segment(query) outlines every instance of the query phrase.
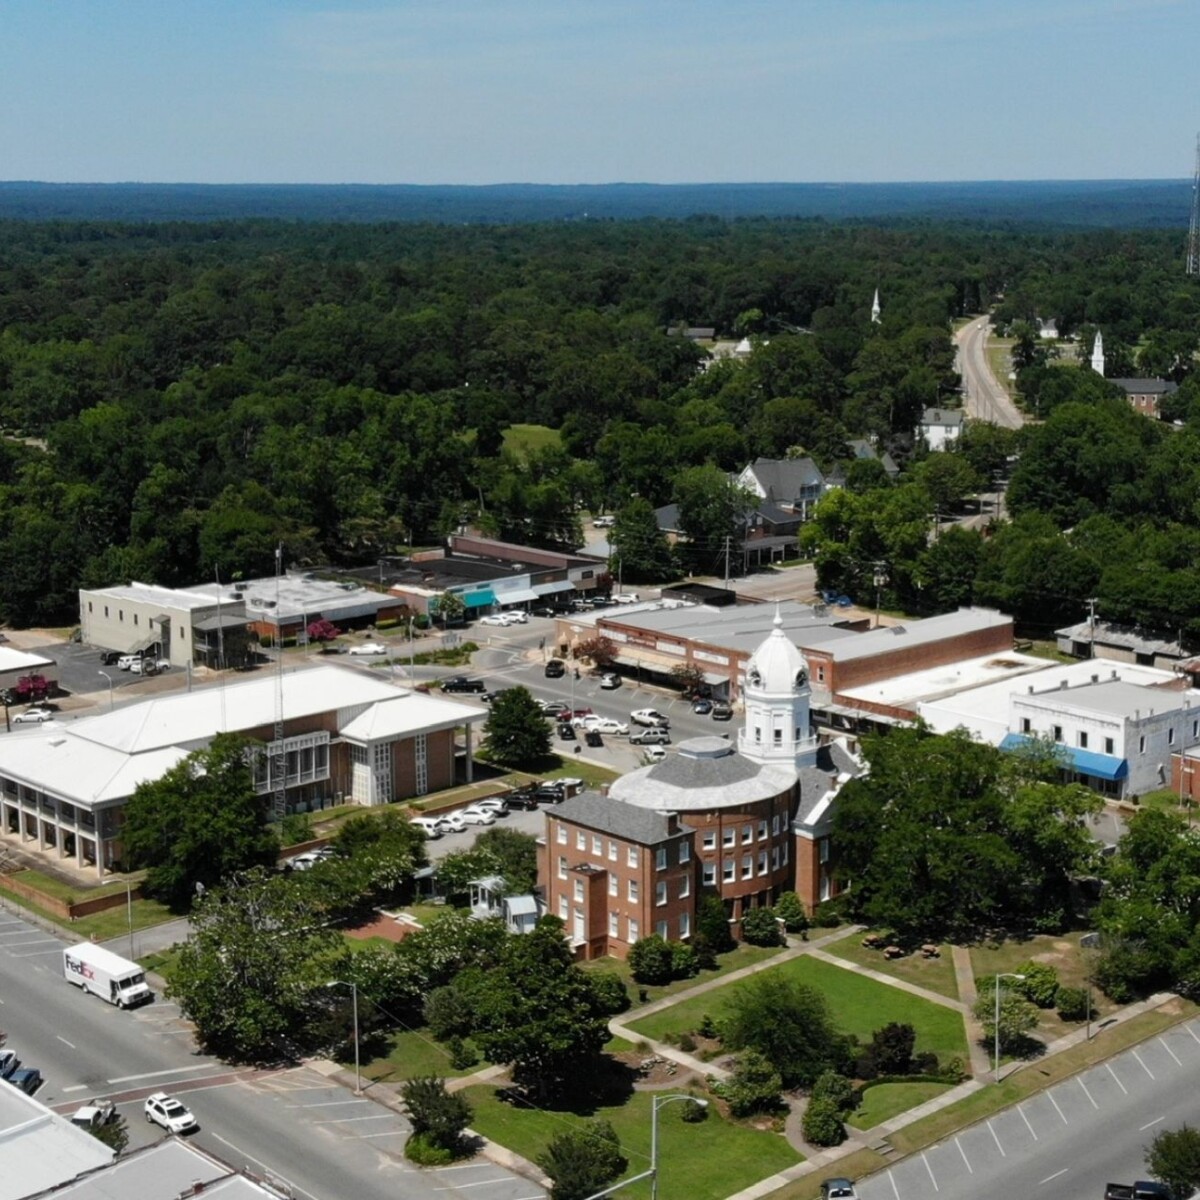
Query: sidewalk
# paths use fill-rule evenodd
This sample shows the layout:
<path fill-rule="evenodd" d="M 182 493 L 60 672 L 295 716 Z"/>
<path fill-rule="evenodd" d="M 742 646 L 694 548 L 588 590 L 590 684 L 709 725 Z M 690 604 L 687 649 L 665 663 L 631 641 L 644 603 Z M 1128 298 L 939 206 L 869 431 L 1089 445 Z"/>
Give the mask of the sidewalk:
<path fill-rule="evenodd" d="M 966 947 L 954 946 L 952 951 L 956 982 L 960 998 L 965 1007 L 964 1017 L 972 1074 L 978 1079 L 986 1078 L 991 1066 L 984 1048 L 985 1038 L 983 1026 L 974 1016 L 974 1007 L 978 997 L 969 951 Z"/>

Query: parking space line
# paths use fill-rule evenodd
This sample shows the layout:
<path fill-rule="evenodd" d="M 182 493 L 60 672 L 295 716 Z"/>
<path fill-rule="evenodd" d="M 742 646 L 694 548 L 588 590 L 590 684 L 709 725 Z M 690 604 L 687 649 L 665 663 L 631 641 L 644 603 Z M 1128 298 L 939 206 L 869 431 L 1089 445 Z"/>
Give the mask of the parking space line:
<path fill-rule="evenodd" d="M 1077 1076 L 1077 1081 L 1079 1084 L 1085 1095 L 1091 1103 L 1094 1109 L 1099 1109 L 1099 1106 L 1084 1083 L 1082 1076 Z"/>
<path fill-rule="evenodd" d="M 1039 1181 L 1039 1186 L 1043 1185 L 1067 1173 L 1070 1168 L 1064 1168 Z"/>
<path fill-rule="evenodd" d="M 1183 1066 L 1181 1061 L 1163 1038 L 1161 1036 L 1157 1038 L 1157 1040 L 1167 1052 L 1177 1065 Z"/>
<path fill-rule="evenodd" d="M 1121 1089 L 1124 1094 L 1128 1096 L 1128 1090 L 1117 1075 L 1111 1064 L 1105 1064 L 1108 1071 L 1114 1080 Z"/>
<path fill-rule="evenodd" d="M 1007 1157 L 1006 1153 L 989 1119 L 985 1123 L 992 1136 L 997 1148 L 1003 1157 Z"/>
<path fill-rule="evenodd" d="M 921 1158 L 925 1166 L 931 1182 L 935 1191 L 940 1191 L 938 1184 L 927 1158 L 925 1152 L 922 1151 Z"/>
<path fill-rule="evenodd" d="M 406 1130 L 398 1129 L 374 1134 L 356 1134 L 355 1136 L 360 1140 L 369 1140 L 378 1138 L 389 1137 L 407 1136 Z"/>
<path fill-rule="evenodd" d="M 436 1187 L 431 1190 L 435 1191 L 456 1190 L 472 1188 L 483 1186 L 493 1186 L 500 1183 L 506 1182 L 505 1177 L 499 1177 L 462 1184 L 449 1185 L 444 1187 Z"/>
<path fill-rule="evenodd" d="M 973 1169 L 957 1136 L 956 1136 L 954 1140 L 962 1158 L 965 1166 L 970 1174 L 974 1174 Z"/>
<path fill-rule="evenodd" d="M 1136 1048 L 1131 1048 L 1131 1053 L 1152 1080 L 1157 1079 L 1150 1070 L 1141 1057 Z"/>
<path fill-rule="evenodd" d="M 1162 1122 L 1165 1118 L 1164 1116 L 1160 1116 L 1138 1128 L 1139 1132 L 1144 1131 Z"/>
<path fill-rule="evenodd" d="M 1190 1023 L 1183 1026 L 1187 1031 L 1198 1044 L 1200 1044 L 1200 1035 L 1197 1034 Z"/>
<path fill-rule="evenodd" d="M 437 1168 L 437 1174 L 453 1171 L 487 1169 L 490 1164 L 486 1163 L 467 1163 L 459 1165 Z"/>
<path fill-rule="evenodd" d="M 1068 1121 L 1051 1092 L 1047 1091 L 1046 1094 L 1048 1098 L 1058 1113 L 1064 1124 L 1069 1124 Z"/>
<path fill-rule="evenodd" d="M 1033 1127 L 1023 1109 L 1019 1104 L 1017 1109 L 1028 1129 L 1034 1141 L 1039 1141 L 1038 1137 Z"/>
<path fill-rule="evenodd" d="M 900 1195 L 892 1172 L 889 1168 L 887 1175 L 892 1187 L 895 1199 L 896 1200 L 900 1200 Z"/>
<path fill-rule="evenodd" d="M 385 1119 L 395 1119 L 395 1114 L 389 1113 L 374 1115 L 360 1117 L 336 1119 L 325 1121 L 315 1121 L 311 1123 L 313 1126 L 353 1123 L 364 1121 L 380 1120 Z"/>
<path fill-rule="evenodd" d="M 374 1102 L 364 1098 L 348 1098 L 339 1100 L 318 1102 L 310 1104 L 288 1104 L 284 1107 L 298 1109 L 306 1109 L 351 1104 L 370 1104 Z"/>

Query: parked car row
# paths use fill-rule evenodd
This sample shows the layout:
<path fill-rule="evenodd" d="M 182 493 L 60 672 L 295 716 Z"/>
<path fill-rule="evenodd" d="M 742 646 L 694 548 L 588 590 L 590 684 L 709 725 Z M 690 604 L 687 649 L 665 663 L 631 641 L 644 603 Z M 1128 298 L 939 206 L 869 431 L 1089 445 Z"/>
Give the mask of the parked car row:
<path fill-rule="evenodd" d="M 422 815 L 411 818 L 412 823 L 420 828 L 429 840 L 435 840 L 447 833 L 463 832 L 472 826 L 491 826 L 498 817 L 507 816 L 510 807 L 507 796 L 483 798 L 464 808 L 441 814 Z"/>
<path fill-rule="evenodd" d="M 34 1094 L 44 1081 L 38 1068 L 23 1066 L 14 1049 L 0 1049 L 0 1078 L 30 1095 Z"/>
<path fill-rule="evenodd" d="M 502 612 L 490 614 L 480 619 L 480 625 L 501 626 L 508 626 L 528 623 L 528 614 L 521 610 L 510 610 Z"/>
<path fill-rule="evenodd" d="M 508 793 L 506 797 L 510 808 L 532 810 L 544 803 L 558 804 L 584 786 L 584 780 L 574 777 L 566 777 L 555 780 L 550 780 L 524 785 Z"/>
<path fill-rule="evenodd" d="M 336 857 L 336 852 L 330 846 L 323 846 L 312 850 L 304 852 L 286 861 L 285 866 L 293 870 L 302 871 L 309 870 L 321 863 Z"/>

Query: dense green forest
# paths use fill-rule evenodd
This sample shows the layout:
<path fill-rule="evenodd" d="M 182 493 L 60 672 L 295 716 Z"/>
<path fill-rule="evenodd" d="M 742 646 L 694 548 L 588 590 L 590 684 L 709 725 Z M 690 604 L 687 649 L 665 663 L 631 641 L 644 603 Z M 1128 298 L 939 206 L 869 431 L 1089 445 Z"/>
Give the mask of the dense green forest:
<path fill-rule="evenodd" d="M 820 220 L 697 219 L 510 226 L 332 225 L 245 221 L 202 224 L 0 223 L 0 542 L 0 613 L 14 624 L 71 619 L 77 587 L 137 578 L 172 584 L 270 571 L 278 540 L 292 563 L 359 563 L 437 538 L 467 517 L 506 537 L 548 545 L 579 545 L 581 510 L 615 509 L 628 577 L 669 564 L 647 511 L 675 499 L 701 561 L 719 547 L 741 502 L 724 475 L 756 455 L 812 454 L 823 467 L 846 463 L 850 486 L 828 499 L 808 535 L 826 583 L 861 593 L 871 561 L 887 561 L 891 602 L 925 612 L 973 599 L 1003 605 L 1035 625 L 1078 616 L 1081 597 L 1100 595 L 1105 614 L 1186 627 L 1198 611 L 1194 522 L 1200 454 L 1191 419 L 1199 292 L 1182 276 L 1178 232 L 1049 232 L 951 224 L 833 225 Z M 1026 345 L 1020 383 L 1043 422 L 1013 442 L 988 429 L 972 430 L 960 454 L 928 456 L 913 446 L 912 431 L 924 406 L 957 403 L 951 331 L 955 318 L 992 307 L 1019 340 L 1033 316 L 1057 316 L 1063 334 L 1101 326 L 1114 354 L 1169 372 L 1183 384 L 1171 405 L 1181 429 L 1132 414 L 1102 381 Z M 1015 522 L 988 535 L 929 529 L 1019 454 L 1009 493 Z M 755 340 L 751 358 L 698 370 L 704 352 L 665 329 L 680 321 Z M 907 468 L 891 486 L 871 464 L 851 463 L 848 439 L 872 437 Z M 561 435 L 538 449 L 505 447 L 506 428 L 544 424 Z M 883 298 L 883 322 L 869 321 L 875 286 Z"/>

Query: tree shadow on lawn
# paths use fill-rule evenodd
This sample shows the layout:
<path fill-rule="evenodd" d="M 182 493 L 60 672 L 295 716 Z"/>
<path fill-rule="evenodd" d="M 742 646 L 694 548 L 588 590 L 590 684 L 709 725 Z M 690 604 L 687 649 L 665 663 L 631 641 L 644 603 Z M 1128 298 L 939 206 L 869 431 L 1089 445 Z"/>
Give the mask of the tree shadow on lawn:
<path fill-rule="evenodd" d="M 497 1090 L 497 1098 L 516 1107 L 535 1107 L 551 1111 L 567 1112 L 588 1118 L 601 1109 L 622 1106 L 632 1097 L 638 1073 L 628 1065 L 605 1054 L 599 1059 L 594 1070 L 573 1078 L 563 1090 L 540 1097 L 520 1085 L 510 1085 Z"/>
<path fill-rule="evenodd" d="M 1032 1062 L 1044 1057 L 1047 1052 L 1047 1044 L 1034 1036 L 1024 1035 L 1005 1044 L 1002 1048 L 1002 1056 L 1022 1062 Z M 986 1036 L 977 1040 L 977 1044 L 985 1053 L 991 1063 L 995 1052 L 995 1043 L 992 1037 Z"/>

